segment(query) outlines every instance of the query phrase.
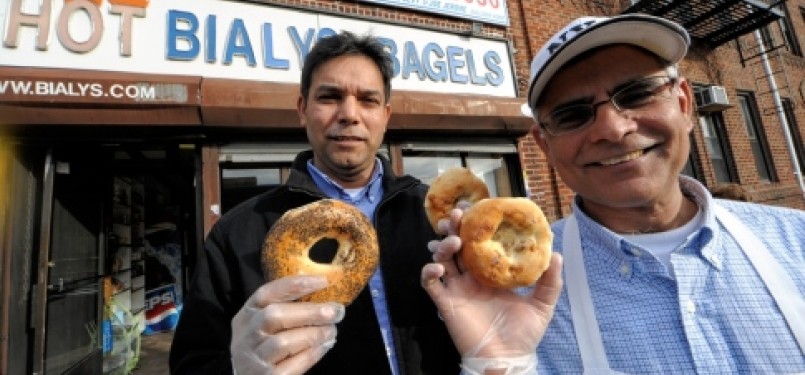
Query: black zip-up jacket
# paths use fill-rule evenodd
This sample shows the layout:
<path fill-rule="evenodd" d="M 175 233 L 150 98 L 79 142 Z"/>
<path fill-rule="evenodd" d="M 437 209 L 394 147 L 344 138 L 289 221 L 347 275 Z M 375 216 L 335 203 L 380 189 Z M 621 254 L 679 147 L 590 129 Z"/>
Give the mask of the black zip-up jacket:
<path fill-rule="evenodd" d="M 285 211 L 326 197 L 315 185 L 307 171 L 306 162 L 313 156 L 310 150 L 297 155 L 286 184 L 245 201 L 228 212 L 214 225 L 204 244 L 204 252 L 194 272 L 171 348 L 170 365 L 172 374 L 232 374 L 229 346 L 231 338 L 231 320 L 252 293 L 266 281 L 262 271 L 260 258 L 265 234 Z M 387 160 L 380 156 L 385 173 L 383 179 L 384 195 L 377 208 L 373 222 L 378 234 L 380 258 L 399 370 L 397 374 L 459 374 L 460 358 L 432 301 L 420 284 L 421 268 L 432 259 L 426 243 L 438 237 L 428 223 L 423 207 L 427 186 L 411 176 L 395 177 Z M 390 374 L 389 366 L 369 291 L 367 286 L 355 301 L 347 306 L 344 320 L 339 323 L 335 346 L 307 374 Z"/>

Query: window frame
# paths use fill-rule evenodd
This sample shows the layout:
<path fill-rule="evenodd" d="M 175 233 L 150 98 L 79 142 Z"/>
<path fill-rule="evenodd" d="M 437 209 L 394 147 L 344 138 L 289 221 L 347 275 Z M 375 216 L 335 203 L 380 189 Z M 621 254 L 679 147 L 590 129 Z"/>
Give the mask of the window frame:
<path fill-rule="evenodd" d="M 754 93 L 747 91 L 739 91 L 737 94 L 739 105 L 750 148 L 752 152 L 759 181 L 768 182 L 779 182 L 768 140 L 762 122 Z"/>
<path fill-rule="evenodd" d="M 739 176 L 734 155 L 732 150 L 722 114 L 720 112 L 698 113 L 699 126 L 702 132 L 703 141 L 713 173 L 713 177 L 717 183 L 739 183 Z M 713 147 L 717 147 L 721 154 L 720 162 L 716 163 L 716 159 L 711 149 Z"/>

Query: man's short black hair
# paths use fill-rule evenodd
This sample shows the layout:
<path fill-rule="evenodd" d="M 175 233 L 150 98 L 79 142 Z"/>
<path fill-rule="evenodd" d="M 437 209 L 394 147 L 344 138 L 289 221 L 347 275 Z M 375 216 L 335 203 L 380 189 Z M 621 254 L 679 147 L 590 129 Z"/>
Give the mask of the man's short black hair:
<path fill-rule="evenodd" d="M 307 100 L 314 71 L 322 64 L 332 59 L 346 55 L 358 55 L 365 56 L 374 62 L 381 73 L 383 80 L 385 101 L 390 100 L 391 90 L 391 79 L 393 75 L 393 63 L 384 45 L 375 37 L 370 35 L 358 36 L 348 31 L 343 31 L 338 34 L 322 38 L 316 43 L 306 57 L 303 65 L 300 86 L 301 95 Z"/>

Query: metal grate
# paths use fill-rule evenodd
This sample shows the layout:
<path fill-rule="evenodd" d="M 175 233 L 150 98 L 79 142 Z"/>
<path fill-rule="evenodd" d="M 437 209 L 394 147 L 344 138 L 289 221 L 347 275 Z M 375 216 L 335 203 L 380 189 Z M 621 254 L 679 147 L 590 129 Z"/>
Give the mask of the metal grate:
<path fill-rule="evenodd" d="M 785 1 L 779 1 L 769 4 L 754 0 L 642 0 L 627 9 L 623 13 L 644 13 L 662 17 L 679 23 L 687 29 L 693 41 L 707 45 L 713 48 L 767 25 L 783 17 L 782 11 L 776 7 Z"/>

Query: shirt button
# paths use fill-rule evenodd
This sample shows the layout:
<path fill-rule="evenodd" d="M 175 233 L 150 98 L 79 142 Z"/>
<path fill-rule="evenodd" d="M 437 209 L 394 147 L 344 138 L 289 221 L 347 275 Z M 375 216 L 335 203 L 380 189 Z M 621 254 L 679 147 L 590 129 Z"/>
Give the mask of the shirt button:
<path fill-rule="evenodd" d="M 638 257 L 641 255 L 641 250 L 636 247 L 631 247 L 630 250 L 631 255 Z"/>
<path fill-rule="evenodd" d="M 623 276 L 627 276 L 629 275 L 631 271 L 631 267 L 627 264 L 625 263 L 621 265 L 619 271 Z"/>
<path fill-rule="evenodd" d="M 377 298 L 380 294 L 378 290 L 376 289 L 372 289 L 371 292 L 372 297 Z"/>
<path fill-rule="evenodd" d="M 688 300 L 685 305 L 686 311 L 691 314 L 694 314 L 696 310 L 696 306 L 694 302 L 690 300 Z"/>
<path fill-rule="evenodd" d="M 710 260 L 714 265 L 719 266 L 720 266 L 720 260 L 718 256 L 713 255 L 713 256 L 710 257 Z"/>

